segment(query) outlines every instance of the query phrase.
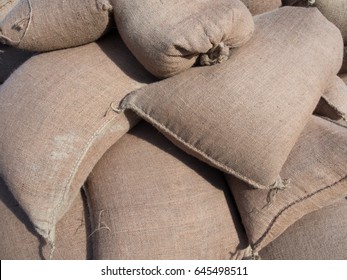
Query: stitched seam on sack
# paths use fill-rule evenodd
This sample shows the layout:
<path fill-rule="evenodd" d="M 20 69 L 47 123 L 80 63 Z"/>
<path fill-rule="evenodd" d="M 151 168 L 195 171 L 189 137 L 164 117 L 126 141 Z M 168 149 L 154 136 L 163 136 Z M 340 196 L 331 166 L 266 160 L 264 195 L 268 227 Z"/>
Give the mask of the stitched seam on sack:
<path fill-rule="evenodd" d="M 345 176 L 330 185 L 324 187 L 312 193 L 298 199 L 294 201 L 285 207 L 281 209 L 271 221 L 269 225 L 266 229 L 261 237 L 255 242 L 252 245 L 254 249 L 257 249 L 268 235 L 270 231 L 276 223 L 276 222 L 281 215 L 289 209 L 296 205 L 297 204 L 302 202 L 329 189 L 334 187 L 338 184 L 347 179 L 347 175 L 345 175 Z"/>
<path fill-rule="evenodd" d="M 206 158 L 212 163 L 218 167 L 222 169 L 228 173 L 230 173 L 235 176 L 253 186 L 256 188 L 261 189 L 272 189 L 269 187 L 267 187 L 260 184 L 248 178 L 229 167 L 222 163 L 214 159 L 199 149 L 188 143 L 183 139 L 168 128 L 160 123 L 150 115 L 145 112 L 141 109 L 135 105 L 129 103 L 125 105 L 126 108 L 134 110 L 136 112 L 142 117 L 148 120 L 153 123 L 157 126 L 176 139 L 184 145 L 200 155 L 201 155 Z"/>
<path fill-rule="evenodd" d="M 88 151 L 94 141 L 99 135 L 112 121 L 118 117 L 118 115 L 114 116 L 109 120 L 100 126 L 96 132 L 91 136 L 82 150 L 82 152 L 78 158 L 73 165 L 71 173 L 69 175 L 68 180 L 66 184 L 61 193 L 61 196 L 57 205 L 52 212 L 50 216 L 49 226 L 50 226 L 49 230 L 53 229 L 55 217 L 65 199 L 66 193 L 70 190 L 71 184 L 71 183 L 77 172 L 80 165 Z"/>

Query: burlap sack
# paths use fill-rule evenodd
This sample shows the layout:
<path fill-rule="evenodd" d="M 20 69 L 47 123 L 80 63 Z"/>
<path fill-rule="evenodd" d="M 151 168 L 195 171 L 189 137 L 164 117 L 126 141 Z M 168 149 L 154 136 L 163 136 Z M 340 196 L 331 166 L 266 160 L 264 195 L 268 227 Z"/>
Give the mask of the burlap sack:
<path fill-rule="evenodd" d="M 347 44 L 347 0 L 282 0 L 283 5 L 293 5 L 311 7 L 317 7 L 322 13 L 325 17 L 337 26 L 340 30 L 344 39 L 345 44 Z"/>
<path fill-rule="evenodd" d="M 223 175 L 219 171 L 208 166 L 178 149 L 149 125 L 145 123 L 141 123 L 123 137 L 105 153 L 94 169 L 87 181 L 87 191 L 90 210 L 93 215 L 93 228 L 92 235 L 94 247 L 94 258 L 99 259 L 219 259 L 242 258 L 244 249 L 248 246 L 245 236 Z"/>
<path fill-rule="evenodd" d="M 21 50 L 8 46 L 0 44 L 0 84 L 2 84 L 10 75 L 10 74 L 22 64 L 34 54 L 33 52 L 29 52 Z"/>
<path fill-rule="evenodd" d="M 330 78 L 334 77 L 338 71 L 342 60 L 342 38 L 337 28 L 325 19 L 317 9 L 287 7 L 255 17 L 256 31 L 250 42 L 241 48 L 234 50 L 229 60 L 224 63 L 210 67 L 192 68 L 181 74 L 148 86 L 129 94 L 120 105 L 120 109 L 130 109 L 154 125 L 169 138 L 187 152 L 227 173 L 232 174 L 258 188 L 271 188 L 283 183 L 279 176 L 282 166 L 317 104 Z M 286 28 L 290 22 L 291 28 Z"/>
<path fill-rule="evenodd" d="M 139 0 L 113 0 L 115 18 L 118 29 L 125 43 L 145 68 L 155 75 L 162 78 L 172 76 L 189 68 L 196 62 L 200 54 L 204 54 L 201 59 L 203 64 L 211 64 L 218 63 L 227 59 L 229 54 L 229 48 L 239 47 L 249 40 L 253 32 L 254 26 L 251 14 L 240 0 L 177 0 L 173 1 L 161 0 L 149 0 L 145 1 Z"/>
<path fill-rule="evenodd" d="M 34 51 L 46 51 L 77 46 L 95 41 L 106 31 L 110 23 L 110 15 L 112 7 L 108 0 L 26 0 L 18 1 L 4 0 L 3 11 L 0 5 L 0 41 L 17 47 L 23 49 Z"/>
<path fill-rule="evenodd" d="M 327 89 L 326 89 L 315 110 L 315 114 L 323 116 L 329 118 L 333 120 L 339 120 L 341 119 L 346 121 L 347 113 L 347 86 L 342 79 L 336 76 L 331 82 Z"/>
<path fill-rule="evenodd" d="M 255 189 L 232 176 L 226 176 L 228 180 L 250 242 L 256 253 L 280 235 L 291 225 L 305 215 L 326 206 L 347 195 L 347 126 L 343 126 L 316 116 L 312 116 L 292 151 L 281 172 L 281 176 L 291 179 L 290 185 L 285 189 L 261 190 Z"/>
<path fill-rule="evenodd" d="M 282 5 L 282 1 L 280 0 L 241 0 L 246 6 L 250 11 L 253 14 L 251 15 L 256 15 L 271 11 L 275 9 L 280 7 Z"/>
<path fill-rule="evenodd" d="M 0 260 L 20 259 L 24 260 L 45 259 L 49 258 L 51 249 L 45 242 L 36 232 L 32 224 L 24 212 L 14 198 L 2 180 L 0 178 Z M 90 233 L 89 219 L 86 215 L 88 209 L 85 204 L 81 194 L 79 194 L 73 203 L 71 208 L 57 225 L 56 249 L 53 258 L 56 259 L 77 259 L 81 260 L 89 258 L 92 258 L 91 240 L 86 238 Z"/>
<path fill-rule="evenodd" d="M 154 79 L 142 67 L 124 46 L 119 38 L 113 34 L 98 43 L 92 43 L 81 47 L 40 54 L 30 59 L 13 73 L 1 87 L 0 92 L 0 174 L 8 184 L 11 191 L 34 224 L 37 231 L 52 243 L 54 239 L 54 228 L 57 221 L 67 210 L 92 168 L 106 150 L 122 136 L 139 119 L 133 114 L 115 114 L 111 101 L 117 102 L 129 92 L 144 85 Z"/>
<path fill-rule="evenodd" d="M 347 200 L 344 199 L 340 201 L 315 212 L 308 214 L 288 228 L 283 234 L 267 246 L 259 253 L 262 259 L 302 260 L 308 259 L 317 260 L 347 260 Z"/>

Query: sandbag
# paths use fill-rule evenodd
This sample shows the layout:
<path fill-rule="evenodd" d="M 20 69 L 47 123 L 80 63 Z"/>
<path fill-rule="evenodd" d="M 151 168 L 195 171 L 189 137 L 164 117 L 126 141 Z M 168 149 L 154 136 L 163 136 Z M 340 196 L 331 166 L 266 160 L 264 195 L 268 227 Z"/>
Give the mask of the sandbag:
<path fill-rule="evenodd" d="M 40 52 L 78 46 L 92 42 L 96 40 L 104 34 L 110 25 L 110 15 L 112 7 L 108 0 L 23 0 L 21 1 L 3 0 L 4 5 L 0 7 L 0 41 L 6 44 L 12 45 L 18 48 L 27 50 Z"/>
<path fill-rule="evenodd" d="M 14 198 L 1 178 L 0 181 L 0 260 L 33 260 L 46 259 L 50 258 L 51 247 L 38 235 L 29 219 Z M 87 238 L 90 233 L 90 227 L 86 204 L 82 194 L 78 194 L 75 200 L 72 204 L 71 208 L 57 224 L 57 236 L 55 252 L 52 256 L 53 259 L 70 260 L 74 259 L 83 260 L 92 258 L 92 248 L 91 239 Z"/>
<path fill-rule="evenodd" d="M 117 103 L 129 92 L 154 80 L 152 76 L 139 64 L 115 34 L 111 34 L 97 43 L 93 43 L 80 47 L 40 54 L 31 58 L 13 73 L 0 88 L 0 174 L 19 203 L 31 220 L 39 233 L 54 245 L 55 224 L 69 208 L 90 172 L 103 153 L 133 126 L 139 119 L 133 114 L 117 114 L 114 110 L 113 102 Z"/>
<path fill-rule="evenodd" d="M 92 219 L 93 228 L 91 237 L 93 241 L 95 259 L 237 259 L 242 258 L 248 243 L 226 183 L 221 172 L 208 166 L 178 149 L 148 124 L 141 122 L 108 150 L 97 164 L 88 178 L 86 191 Z"/>
<path fill-rule="evenodd" d="M 250 11 L 253 14 L 251 15 L 256 15 L 271 11 L 275 9 L 280 7 L 282 5 L 282 1 L 280 0 L 241 0 L 246 6 Z"/>
<path fill-rule="evenodd" d="M 288 187 L 269 190 L 263 190 L 255 189 L 232 176 L 226 176 L 233 194 L 251 245 L 255 253 L 257 253 L 280 235 L 290 226 L 307 214 L 332 204 L 337 200 L 344 198 L 347 194 L 347 127 L 331 121 L 313 115 L 290 154 L 281 172 L 282 178 L 290 178 L 290 183 Z"/>
<path fill-rule="evenodd" d="M 221 64 L 210 67 L 192 68 L 178 75 L 142 88 L 131 93 L 123 99 L 119 107 L 122 110 L 131 110 L 154 125 L 171 140 L 187 152 L 223 171 L 233 175 L 257 188 L 267 189 L 280 186 L 285 183 L 279 176 L 280 171 L 290 152 L 311 115 L 330 80 L 336 76 L 342 61 L 343 44 L 339 30 L 332 24 L 316 9 L 285 7 L 272 12 L 260 15 L 255 18 L 256 30 L 250 42 L 241 48 L 233 50 L 229 60 Z M 291 28 L 286 28 L 290 22 Z"/>
<path fill-rule="evenodd" d="M 344 39 L 345 44 L 347 44 L 347 0 L 290 0 L 283 0 L 283 5 L 293 5 L 311 7 L 317 7 L 327 19 L 336 25 L 340 30 Z"/>
<path fill-rule="evenodd" d="M 331 205 L 307 215 L 292 225 L 280 236 L 259 252 L 262 259 L 281 260 L 347 260 L 347 199 L 342 199 Z"/>
<path fill-rule="evenodd" d="M 113 0 L 115 21 L 120 34 L 128 47 L 147 70 L 156 76 L 162 78 L 172 76 L 193 66 L 201 54 L 201 63 L 209 65 L 225 61 L 229 55 L 229 48 L 239 47 L 247 42 L 253 33 L 254 27 L 252 16 L 243 3 L 239 0 L 177 0 L 173 1 L 153 0 L 144 1 L 140 0 Z"/>

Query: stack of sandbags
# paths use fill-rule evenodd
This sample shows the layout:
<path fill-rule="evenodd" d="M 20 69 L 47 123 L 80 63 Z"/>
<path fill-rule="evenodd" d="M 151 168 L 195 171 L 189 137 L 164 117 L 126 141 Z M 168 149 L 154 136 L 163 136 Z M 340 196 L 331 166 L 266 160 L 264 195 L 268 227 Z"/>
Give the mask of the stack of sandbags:
<path fill-rule="evenodd" d="M 147 1 L 98 0 L 92 1 L 27 1 L 3 1 L 0 12 L 1 39 L 14 48 L 40 52 L 15 70 L 0 87 L 0 175 L 6 188 L 24 211 L 36 231 L 47 243 L 40 255 L 58 258 L 61 234 L 59 223 L 69 223 L 71 209 L 78 204 L 81 210 L 80 192 L 83 184 L 86 195 L 91 228 L 85 227 L 85 234 L 93 244 L 93 257 L 81 250 L 75 258 L 120 259 L 229 259 L 252 258 L 303 216 L 331 204 L 347 195 L 346 169 L 347 137 L 346 119 L 347 103 L 347 86 L 337 75 L 342 63 L 343 39 L 338 28 L 326 19 L 317 8 L 280 7 L 279 1 L 244 1 L 249 9 L 240 0 L 168 1 L 155 0 Z M 111 32 L 101 38 L 112 24 L 111 10 L 119 33 Z M 55 14 L 44 12 L 51 8 L 60 11 Z M 16 258 L 6 252 L 3 258 Z M 154 126 L 141 122 L 141 118 Z M 83 245 L 85 239 L 78 237 Z"/>

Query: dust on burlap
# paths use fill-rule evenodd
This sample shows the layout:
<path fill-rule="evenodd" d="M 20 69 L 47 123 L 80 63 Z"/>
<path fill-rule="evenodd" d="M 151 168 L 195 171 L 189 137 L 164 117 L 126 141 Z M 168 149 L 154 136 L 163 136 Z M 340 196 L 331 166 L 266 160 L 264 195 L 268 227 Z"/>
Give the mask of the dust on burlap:
<path fill-rule="evenodd" d="M 35 55 L 14 72 L 0 88 L 0 174 L 8 185 L 11 191 L 31 220 L 39 233 L 53 244 L 54 238 L 55 224 L 68 209 L 91 170 L 104 152 L 136 123 L 139 118 L 129 112 L 125 114 L 114 113 L 113 101 L 119 101 L 129 92 L 155 80 L 135 59 L 114 33 L 109 36 L 98 42 L 79 47 Z"/>
<path fill-rule="evenodd" d="M 280 171 L 289 154 L 331 79 L 335 77 L 341 65 L 343 48 L 340 31 L 316 9 L 285 7 L 270 13 L 263 14 L 255 17 L 256 30 L 252 38 L 244 47 L 232 51 L 232 55 L 225 63 L 209 67 L 192 68 L 178 75 L 145 87 L 130 94 L 120 103 L 120 109 L 130 109 L 151 123 L 175 143 L 187 152 L 227 173 L 232 174 L 258 188 L 269 188 L 281 186 L 284 182 L 279 178 Z M 289 22 L 292 28 L 287 28 Z"/>
<path fill-rule="evenodd" d="M 255 189 L 232 176 L 226 176 L 234 197 L 250 242 L 254 252 L 258 251 L 274 240 L 290 226 L 305 215 L 331 204 L 347 195 L 347 127 L 313 115 L 309 121 L 283 167 L 281 174 L 284 178 L 291 178 L 290 185 L 283 189 L 263 190 Z"/>
<path fill-rule="evenodd" d="M 47 51 L 77 46 L 93 42 L 103 35 L 110 25 L 110 15 L 112 7 L 108 0 L 67 0 L 63 1 L 51 0 L 33 0 L 13 1 L 4 1 L 3 9 L 0 10 L 0 40 L 4 43 L 23 49 L 34 51 Z"/>
<path fill-rule="evenodd" d="M 94 246 L 94 258 L 99 259 L 238 259 L 242 258 L 248 243 L 228 187 L 221 172 L 188 155 L 176 147 L 149 124 L 142 122 L 135 127 L 108 150 L 97 164 L 88 179 L 86 191 L 92 219 L 93 230 L 91 236 Z"/>
<path fill-rule="evenodd" d="M 193 66 L 201 55 L 201 63 L 208 65 L 225 61 L 229 55 L 229 48 L 239 47 L 249 40 L 254 30 L 252 15 L 240 0 L 178 0 L 174 1 L 158 0 L 149 0 L 145 1 L 139 0 L 113 0 L 115 20 L 120 34 L 128 47 L 145 68 L 153 74 L 162 78 L 172 76 Z"/>

